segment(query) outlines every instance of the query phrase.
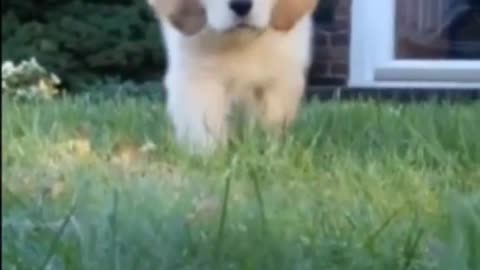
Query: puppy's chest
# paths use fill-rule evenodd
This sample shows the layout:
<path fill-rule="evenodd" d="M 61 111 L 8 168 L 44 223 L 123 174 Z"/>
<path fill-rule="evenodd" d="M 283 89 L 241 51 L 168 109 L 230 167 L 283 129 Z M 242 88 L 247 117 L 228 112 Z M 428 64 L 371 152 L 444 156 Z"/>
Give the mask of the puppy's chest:
<path fill-rule="evenodd" d="M 257 88 L 269 83 L 285 72 L 288 67 L 291 56 L 283 50 L 280 44 L 270 46 L 264 46 L 260 45 L 244 51 L 240 50 L 229 55 L 225 55 L 217 67 L 219 68 L 218 73 L 222 75 L 226 81 L 235 89 L 248 88 Z"/>
<path fill-rule="evenodd" d="M 260 64 L 256 66 L 249 66 L 249 65 L 233 67 L 229 72 L 224 73 L 224 85 L 225 89 L 230 96 L 236 99 L 242 100 L 248 98 L 246 99 L 250 99 L 255 97 L 256 93 L 263 92 L 272 82 L 275 78 L 275 73 Z"/>

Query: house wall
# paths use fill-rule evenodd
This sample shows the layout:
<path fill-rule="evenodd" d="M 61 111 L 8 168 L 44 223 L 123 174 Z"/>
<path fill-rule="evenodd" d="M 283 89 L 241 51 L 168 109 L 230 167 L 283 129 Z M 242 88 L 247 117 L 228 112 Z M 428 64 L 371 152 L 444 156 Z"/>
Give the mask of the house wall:
<path fill-rule="evenodd" d="M 338 0 L 334 12 L 333 20 L 330 24 L 321 23 L 317 23 L 315 29 L 314 38 L 313 61 L 309 76 L 310 85 L 337 85 L 341 86 L 346 84 L 348 77 L 349 49 L 350 37 L 350 21 L 351 0 Z"/>
<path fill-rule="evenodd" d="M 480 59 L 478 51 L 472 46 L 466 48 L 465 44 L 479 41 L 478 23 L 475 19 L 480 12 L 480 0 L 396 0 L 395 27 L 394 31 L 395 39 L 395 58 L 400 59 L 418 60 L 425 59 L 465 59 L 476 60 Z M 320 0 L 320 5 L 315 15 L 323 14 L 321 19 L 314 15 L 317 21 L 315 29 L 312 64 L 309 75 L 309 83 L 312 88 L 320 90 L 331 89 L 338 91 L 344 88 L 349 78 L 349 58 L 351 30 L 351 9 L 353 0 Z M 329 9 L 325 12 L 326 5 L 321 5 L 326 2 L 335 4 L 334 9 Z M 469 2 L 471 8 L 461 7 Z M 325 13 L 334 15 L 325 19 Z"/>

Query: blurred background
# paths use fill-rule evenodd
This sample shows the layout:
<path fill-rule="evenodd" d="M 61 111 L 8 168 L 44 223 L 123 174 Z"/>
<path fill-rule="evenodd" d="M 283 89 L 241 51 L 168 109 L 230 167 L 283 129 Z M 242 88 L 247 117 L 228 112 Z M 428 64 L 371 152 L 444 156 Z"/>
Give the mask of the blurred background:
<path fill-rule="evenodd" d="M 35 57 L 41 65 L 55 73 L 68 85 L 74 85 L 78 83 L 94 82 L 100 78 L 112 77 L 140 82 L 160 79 L 165 67 L 165 60 L 161 37 L 157 24 L 144 0 L 25 0 L 2 0 L 2 62 L 8 60 L 15 62 Z M 327 24 L 333 20 L 334 0 L 328 0 L 322 2 L 315 15 L 315 20 L 320 24 Z"/>

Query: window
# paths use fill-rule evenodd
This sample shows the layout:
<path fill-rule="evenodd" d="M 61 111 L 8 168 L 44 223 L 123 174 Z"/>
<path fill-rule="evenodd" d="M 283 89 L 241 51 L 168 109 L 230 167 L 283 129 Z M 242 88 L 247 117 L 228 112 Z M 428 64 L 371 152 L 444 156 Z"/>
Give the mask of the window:
<path fill-rule="evenodd" d="M 425 87 L 468 88 L 480 88 L 480 1 L 476 0 L 354 0 L 352 10 L 352 31 L 350 84 L 354 86 L 402 86 Z"/>

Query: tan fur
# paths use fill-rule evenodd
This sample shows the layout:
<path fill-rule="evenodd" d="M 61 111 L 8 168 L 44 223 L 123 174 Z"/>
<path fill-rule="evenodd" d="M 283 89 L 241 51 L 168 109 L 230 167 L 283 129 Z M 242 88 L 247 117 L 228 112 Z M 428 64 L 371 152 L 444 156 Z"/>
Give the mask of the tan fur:
<path fill-rule="evenodd" d="M 308 11 L 312 10 L 316 7 L 318 0 L 279 0 L 273 12 L 272 19 L 272 27 L 278 30 L 283 31 L 287 31 L 291 29 L 299 19 L 303 17 Z"/>
<path fill-rule="evenodd" d="M 192 35 L 197 33 L 204 27 L 206 23 L 206 19 L 205 12 L 198 0 L 147 0 L 152 7 L 157 17 L 167 17 L 170 21 L 176 28 L 182 32 L 187 35 Z"/>

